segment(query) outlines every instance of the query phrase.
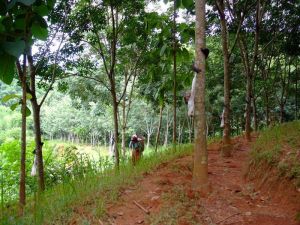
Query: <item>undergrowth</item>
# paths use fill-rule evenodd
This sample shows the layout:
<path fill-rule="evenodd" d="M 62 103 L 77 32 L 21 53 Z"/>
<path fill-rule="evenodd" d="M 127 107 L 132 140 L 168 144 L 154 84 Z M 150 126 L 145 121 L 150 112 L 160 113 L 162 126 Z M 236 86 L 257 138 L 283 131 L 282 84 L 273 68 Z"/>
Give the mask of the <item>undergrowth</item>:
<path fill-rule="evenodd" d="M 272 168 L 276 168 L 279 176 L 285 177 L 291 180 L 293 180 L 296 187 L 300 187 L 300 137 L 299 139 L 300 131 L 300 121 L 296 121 L 292 122 L 283 124 L 267 129 L 261 133 L 259 137 L 256 141 L 252 146 L 251 159 L 250 167 L 254 170 L 256 170 L 262 167 L 265 168 L 268 166 Z"/>
<path fill-rule="evenodd" d="M 112 164 L 99 160 L 98 170 L 91 168 L 73 179 L 70 179 L 47 190 L 43 194 L 36 193 L 29 198 L 25 210 L 25 214 L 22 218 L 18 216 L 18 208 L 16 203 L 4 210 L 0 216 L 2 224 L 17 225 L 38 224 L 47 224 L 52 225 L 67 224 L 71 217 L 76 207 L 82 205 L 87 207 L 92 204 L 93 206 L 89 216 L 97 218 L 105 217 L 106 207 L 106 203 L 112 203 L 118 199 L 119 191 L 124 186 L 134 184 L 137 179 L 141 178 L 143 173 L 148 172 L 160 164 L 190 153 L 192 152 L 192 145 L 180 145 L 175 152 L 172 148 L 166 149 L 162 149 L 156 153 L 152 151 L 144 156 L 134 168 L 128 158 L 123 160 L 119 167 L 119 171 L 116 171 Z M 82 218 L 82 221 L 88 221 L 87 218 Z M 84 166 L 85 170 L 90 167 Z"/>

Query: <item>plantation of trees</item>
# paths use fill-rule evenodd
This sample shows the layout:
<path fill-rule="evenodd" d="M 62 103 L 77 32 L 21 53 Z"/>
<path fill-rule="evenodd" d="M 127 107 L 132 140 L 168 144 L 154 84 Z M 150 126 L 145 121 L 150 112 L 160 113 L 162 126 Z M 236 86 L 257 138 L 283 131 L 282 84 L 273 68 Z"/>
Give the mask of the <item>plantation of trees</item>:
<path fill-rule="evenodd" d="M 300 200 L 300 153 L 299 149 L 300 83 L 300 1 L 256 0 L 99 0 L 0 0 L 0 218 L 1 224 L 220 224 L 245 214 L 242 224 L 296 224 L 300 219 L 300 208 L 286 204 L 282 209 L 282 215 L 293 216 L 285 218 L 273 216 L 264 220 L 243 208 L 246 213 L 238 212 L 217 219 L 218 214 L 212 210 L 209 215 L 208 196 L 216 191 L 214 174 L 227 173 L 229 169 L 215 170 L 214 163 L 242 163 L 249 165 L 246 179 L 260 179 L 260 171 L 272 171 L 268 168 L 277 168 L 280 180 L 286 180 L 293 189 L 295 198 Z M 161 181 L 160 185 L 172 185 L 167 190 L 175 189 L 147 202 L 134 198 L 133 190 L 144 187 L 142 179 L 151 179 L 151 171 L 166 164 L 172 169 L 179 168 L 173 175 L 173 179 L 180 179 L 180 173 L 185 167 L 191 178 L 182 186 L 170 181 Z M 132 163 L 132 147 L 128 147 L 134 134 L 137 134 L 145 147 L 138 164 Z M 130 217 L 130 206 L 120 207 L 121 198 L 143 216 Z M 157 199 L 161 200 L 159 210 L 151 212 L 153 206 L 144 207 Z M 186 207 L 183 211 L 202 216 L 189 217 L 181 214 L 182 205 Z M 185 197 L 177 191 L 184 186 L 188 191 Z M 181 168 L 176 162 L 181 159 L 187 164 Z M 243 193 L 244 188 L 235 188 L 231 191 Z M 134 189 L 124 190 L 133 184 L 140 184 Z M 172 205 L 164 207 L 162 198 Z M 242 166 L 233 165 L 242 174 Z M 239 185 L 245 184 L 240 180 L 234 180 Z M 229 180 L 239 175 L 231 174 Z M 211 144 L 218 149 L 211 151 Z M 270 172 L 267 177 L 276 176 Z M 187 154 L 192 158 L 186 161 Z"/>

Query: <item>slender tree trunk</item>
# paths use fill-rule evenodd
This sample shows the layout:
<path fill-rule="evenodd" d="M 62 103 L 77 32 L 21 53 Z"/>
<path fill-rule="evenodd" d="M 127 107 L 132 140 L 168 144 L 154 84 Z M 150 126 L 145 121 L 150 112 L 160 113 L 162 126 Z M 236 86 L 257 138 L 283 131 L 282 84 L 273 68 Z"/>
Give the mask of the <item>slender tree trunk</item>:
<path fill-rule="evenodd" d="M 125 95 L 122 101 L 122 119 L 123 117 L 122 124 L 122 147 L 123 157 L 125 157 L 126 151 L 126 106 Z"/>
<path fill-rule="evenodd" d="M 36 155 L 37 159 L 38 175 L 38 184 L 40 192 L 45 190 L 44 173 L 43 157 L 42 152 L 42 146 L 43 144 L 41 138 L 41 132 L 40 111 L 40 106 L 37 101 L 36 92 L 35 77 L 36 79 L 36 72 L 35 68 L 33 64 L 33 59 L 31 54 L 28 55 L 28 60 L 30 68 L 30 94 L 32 95 L 31 102 L 33 114 L 33 118 L 34 128 Z"/>
<path fill-rule="evenodd" d="M 190 118 L 187 114 L 187 121 L 189 133 L 189 142 L 192 143 L 192 129 L 193 131 L 192 124 L 192 118 Z"/>
<path fill-rule="evenodd" d="M 164 146 L 166 147 L 168 145 L 168 141 L 169 127 L 169 111 L 167 107 L 167 111 L 166 124 L 166 128 L 165 133 Z"/>
<path fill-rule="evenodd" d="M 155 152 L 157 152 L 158 142 L 159 144 L 160 133 L 162 120 L 163 110 L 163 105 L 160 106 L 160 110 L 159 121 L 158 128 L 156 136 L 155 148 Z"/>
<path fill-rule="evenodd" d="M 245 127 L 245 135 L 247 140 L 250 141 L 251 139 L 251 105 L 252 97 L 251 99 L 252 82 L 251 76 L 247 75 L 246 93 L 246 110 Z"/>
<path fill-rule="evenodd" d="M 295 120 L 299 119 L 298 118 L 298 101 L 297 97 L 298 91 L 298 59 L 296 62 L 296 75 L 295 90 Z"/>
<path fill-rule="evenodd" d="M 284 121 L 284 115 L 285 113 L 284 110 L 285 112 L 284 107 L 284 103 L 280 103 L 280 123 L 283 123 Z"/>
<path fill-rule="evenodd" d="M 27 90 L 26 83 L 26 79 L 27 69 L 26 71 L 27 66 L 26 55 L 24 55 L 23 60 L 23 64 L 22 69 L 19 62 L 17 62 L 17 66 L 19 78 L 20 82 L 21 80 L 22 94 L 22 103 L 21 108 L 22 118 L 21 139 L 20 169 L 19 194 L 19 196 L 20 212 L 22 216 L 24 213 L 24 209 L 26 202 L 26 99 Z"/>
<path fill-rule="evenodd" d="M 194 113 L 195 121 L 195 134 L 194 157 L 194 164 L 192 186 L 194 190 L 199 190 L 205 193 L 209 191 L 208 172 L 208 156 L 207 152 L 206 131 L 205 99 L 205 57 L 201 50 L 206 47 L 205 44 L 205 0 L 199 0 L 195 2 L 196 17 L 195 34 L 195 49 L 196 53 L 195 62 L 195 66 L 201 71 L 196 74 L 195 101 L 195 109 Z"/>
<path fill-rule="evenodd" d="M 178 1 L 174 0 L 174 7 L 173 26 L 173 146 L 176 150 L 176 126 L 177 120 L 176 116 L 177 102 L 176 91 L 177 93 L 176 75 L 177 71 L 176 58 L 177 45 L 176 34 L 176 2 Z"/>
<path fill-rule="evenodd" d="M 116 95 L 115 89 L 115 85 L 112 85 L 111 87 L 112 89 L 113 105 L 113 109 L 114 127 L 114 139 L 115 143 L 114 148 L 115 161 L 116 169 L 119 170 L 119 159 L 118 142 L 118 107 Z"/>
<path fill-rule="evenodd" d="M 220 17 L 221 25 L 222 47 L 223 51 L 224 67 L 224 116 L 223 138 L 222 155 L 225 157 L 230 157 L 231 155 L 231 141 L 230 134 L 231 130 L 230 119 L 230 66 L 229 59 L 228 40 L 228 36 L 227 25 L 224 10 L 224 1 L 220 0 L 218 5 Z"/>
<path fill-rule="evenodd" d="M 258 124 L 257 113 L 256 102 L 256 98 L 253 97 L 252 100 L 253 105 L 252 103 L 253 107 L 253 114 L 254 126 L 254 130 L 257 131 L 258 129 Z"/>
<path fill-rule="evenodd" d="M 45 189 L 44 174 L 44 170 L 43 157 L 42 148 L 43 144 L 41 138 L 41 132 L 40 113 L 40 107 L 37 105 L 36 98 L 32 98 L 31 100 L 33 113 L 34 130 L 35 136 L 35 140 L 36 152 L 38 168 L 38 179 L 39 189 L 42 191 L 46 190 Z"/>

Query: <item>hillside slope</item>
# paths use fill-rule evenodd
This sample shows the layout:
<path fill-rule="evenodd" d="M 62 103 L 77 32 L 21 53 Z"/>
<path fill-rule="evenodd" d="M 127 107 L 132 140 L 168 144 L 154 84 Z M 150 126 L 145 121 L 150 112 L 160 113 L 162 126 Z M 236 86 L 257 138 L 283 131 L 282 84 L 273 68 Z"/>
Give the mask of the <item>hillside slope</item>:
<path fill-rule="evenodd" d="M 116 224 L 120 225 L 145 224 L 160 224 L 167 225 L 178 224 L 182 225 L 193 224 L 234 224 L 293 225 L 299 224 L 296 220 L 296 215 L 300 210 L 300 204 L 295 201 L 288 201 L 289 197 L 285 198 L 283 196 L 290 196 L 299 197 L 300 194 L 295 189 L 291 189 L 279 198 L 272 192 L 268 192 L 256 189 L 257 180 L 253 180 L 245 179 L 249 157 L 250 147 L 242 138 L 236 138 L 234 141 L 235 150 L 232 158 L 224 159 L 219 155 L 219 144 L 214 144 L 209 146 L 209 177 L 213 191 L 207 197 L 200 197 L 190 189 L 192 176 L 192 156 L 187 156 L 180 158 L 168 163 L 164 163 L 155 170 L 144 174 L 142 179 L 137 183 L 120 190 L 118 200 L 107 205 L 101 218 L 92 217 L 89 211 L 91 207 L 81 206 L 74 209 L 74 214 L 69 224 Z"/>

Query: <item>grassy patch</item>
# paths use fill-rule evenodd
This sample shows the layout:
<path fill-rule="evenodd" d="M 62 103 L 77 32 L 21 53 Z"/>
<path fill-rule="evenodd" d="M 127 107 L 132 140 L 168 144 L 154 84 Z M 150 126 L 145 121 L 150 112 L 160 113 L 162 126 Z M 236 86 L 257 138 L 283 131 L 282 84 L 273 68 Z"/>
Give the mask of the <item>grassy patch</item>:
<path fill-rule="evenodd" d="M 134 184 L 137 179 L 141 178 L 143 173 L 151 170 L 160 164 L 190 153 L 192 152 L 192 145 L 182 145 L 177 147 L 177 152 L 171 149 L 161 149 L 156 153 L 149 150 L 136 167 L 132 167 L 129 159 L 124 159 L 121 164 L 119 172 L 115 171 L 113 166 L 99 160 L 98 165 L 100 169 L 96 171 L 92 169 L 83 173 L 78 177 L 67 182 L 59 184 L 47 190 L 42 194 L 36 194 L 29 199 L 25 211 L 25 216 L 21 217 L 16 216 L 18 213 L 16 204 L 5 211 L 1 218 L 2 224 L 11 224 L 15 225 L 30 224 L 66 224 L 71 218 L 77 206 L 84 206 L 89 213 L 83 212 L 81 216 L 83 224 L 88 224 L 88 218 L 94 218 L 105 217 L 106 211 L 106 203 L 112 203 L 118 199 L 121 187 Z"/>
<path fill-rule="evenodd" d="M 260 168 L 260 166 L 265 166 L 267 165 L 278 170 L 279 176 L 283 176 L 294 181 L 295 185 L 300 188 L 300 126 L 300 121 L 295 121 L 288 123 L 282 124 L 265 130 L 261 134 L 252 147 L 251 158 L 251 162 L 250 164 L 253 169 Z"/>

